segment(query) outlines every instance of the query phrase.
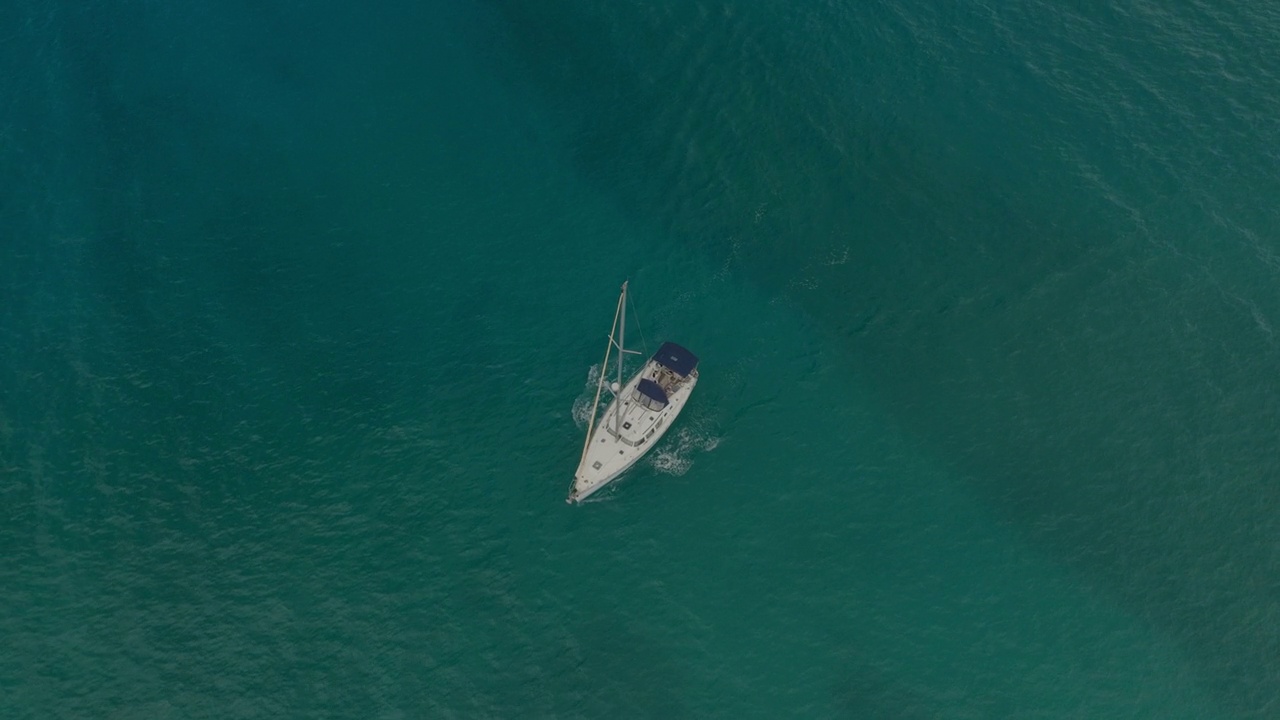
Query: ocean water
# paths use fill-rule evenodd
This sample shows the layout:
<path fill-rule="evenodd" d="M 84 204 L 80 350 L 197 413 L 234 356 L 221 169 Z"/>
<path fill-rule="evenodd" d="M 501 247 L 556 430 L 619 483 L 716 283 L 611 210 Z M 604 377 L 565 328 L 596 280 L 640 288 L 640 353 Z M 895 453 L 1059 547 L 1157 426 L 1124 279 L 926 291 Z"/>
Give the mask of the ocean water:
<path fill-rule="evenodd" d="M 1280 718 L 1280 373 L 1280 13 L 1263 2 L 1132 3 L 1095 9 L 1040 2 L 1011 7 L 889 1 L 812 3 L 616 0 L 299 3 L 10 0 L 0 8 L 0 718 Z M 579 508 L 563 504 L 581 445 L 584 415 L 620 282 L 630 278 L 642 346 L 676 339 L 702 357 L 700 388 L 663 443 L 624 479 Z"/>

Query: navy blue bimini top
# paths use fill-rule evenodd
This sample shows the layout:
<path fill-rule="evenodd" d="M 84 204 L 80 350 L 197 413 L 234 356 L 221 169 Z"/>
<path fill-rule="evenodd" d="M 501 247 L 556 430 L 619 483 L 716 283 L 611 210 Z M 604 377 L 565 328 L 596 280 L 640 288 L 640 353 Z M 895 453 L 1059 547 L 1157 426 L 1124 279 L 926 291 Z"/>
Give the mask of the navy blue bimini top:
<path fill-rule="evenodd" d="M 641 379 L 637 387 L 637 391 L 643 395 L 657 402 L 661 406 L 665 406 L 668 401 L 667 395 L 657 383 L 647 378 Z"/>
<path fill-rule="evenodd" d="M 651 358 L 682 377 L 688 376 L 696 367 L 699 359 L 688 350 L 672 342 L 665 342 L 655 354 L 655 355 Z"/>

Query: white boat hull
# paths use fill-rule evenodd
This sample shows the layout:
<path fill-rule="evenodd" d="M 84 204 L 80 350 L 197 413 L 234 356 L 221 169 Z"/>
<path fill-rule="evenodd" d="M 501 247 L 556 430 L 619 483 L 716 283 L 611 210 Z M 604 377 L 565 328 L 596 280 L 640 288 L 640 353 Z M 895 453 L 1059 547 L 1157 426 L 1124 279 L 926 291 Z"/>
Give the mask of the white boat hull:
<path fill-rule="evenodd" d="M 662 409 L 654 411 L 632 398 L 640 380 L 662 371 L 661 366 L 651 360 L 614 398 L 598 421 L 588 441 L 567 502 L 580 502 L 618 478 L 652 449 L 669 429 L 685 406 L 698 379 L 696 371 L 679 381 L 667 398 L 667 404 Z"/>

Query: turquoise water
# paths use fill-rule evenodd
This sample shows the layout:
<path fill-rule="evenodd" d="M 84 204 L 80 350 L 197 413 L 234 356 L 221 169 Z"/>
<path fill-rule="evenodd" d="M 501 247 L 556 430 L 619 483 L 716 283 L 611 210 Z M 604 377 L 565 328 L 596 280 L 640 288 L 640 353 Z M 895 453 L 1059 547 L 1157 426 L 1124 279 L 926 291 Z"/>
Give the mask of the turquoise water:
<path fill-rule="evenodd" d="M 1141 4 L 1082 12 L 1043 2 L 1010 9 L 890 3 L 510 2 L 384 3 L 375 11 L 339 4 L 16 1 L 0 6 L 0 717 L 118 718 L 415 717 L 1268 718 L 1280 716 L 1280 459 L 1276 452 L 1280 305 L 1280 14 L 1258 3 Z M 672 338 L 702 356 L 700 388 L 663 444 L 625 479 L 581 508 L 563 504 L 584 432 L 581 415 L 621 281 L 629 277 L 647 346 Z"/>

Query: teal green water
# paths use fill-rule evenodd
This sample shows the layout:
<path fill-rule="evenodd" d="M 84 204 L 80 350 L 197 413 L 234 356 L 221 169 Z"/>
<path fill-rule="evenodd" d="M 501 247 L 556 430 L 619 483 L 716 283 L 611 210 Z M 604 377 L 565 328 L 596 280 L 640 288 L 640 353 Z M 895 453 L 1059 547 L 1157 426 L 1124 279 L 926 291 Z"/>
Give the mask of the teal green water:
<path fill-rule="evenodd" d="M 1280 715 L 1280 463 L 1276 452 L 1280 303 L 1280 15 L 1258 3 L 1135 4 L 1082 12 L 1040 2 L 1011 9 L 870 3 L 509 2 L 257 4 L 19 0 L 0 6 L 0 657 L 0 718 L 483 718 L 1271 718 Z M 680 341 L 702 357 L 699 389 L 662 446 L 615 486 L 580 508 L 563 504 L 584 432 L 581 414 L 622 279 L 630 278 L 644 342 Z"/>

